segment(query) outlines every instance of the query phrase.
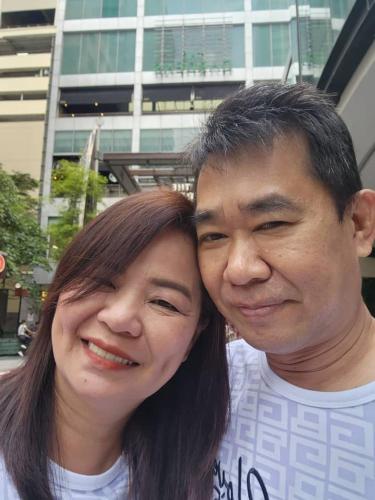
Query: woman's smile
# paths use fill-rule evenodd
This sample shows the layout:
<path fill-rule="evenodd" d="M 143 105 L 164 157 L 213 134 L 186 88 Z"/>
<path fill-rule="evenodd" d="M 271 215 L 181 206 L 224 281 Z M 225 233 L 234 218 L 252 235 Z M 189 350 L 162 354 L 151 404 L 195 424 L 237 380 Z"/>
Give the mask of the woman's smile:
<path fill-rule="evenodd" d="M 117 348 L 113 346 L 108 346 L 96 338 L 94 341 L 82 339 L 83 349 L 86 354 L 94 364 L 102 368 L 114 370 L 124 369 L 137 366 L 140 364 L 131 359 L 127 354 L 122 352 Z"/>

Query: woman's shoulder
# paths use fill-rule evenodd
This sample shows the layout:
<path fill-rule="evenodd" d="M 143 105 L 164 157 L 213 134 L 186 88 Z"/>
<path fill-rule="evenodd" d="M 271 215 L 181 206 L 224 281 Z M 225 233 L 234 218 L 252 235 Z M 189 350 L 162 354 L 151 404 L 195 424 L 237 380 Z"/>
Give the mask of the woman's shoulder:
<path fill-rule="evenodd" d="M 121 456 L 110 469 L 105 472 L 98 475 L 83 475 L 66 470 L 55 463 L 51 461 L 50 464 L 53 479 L 55 498 L 60 500 L 80 498 L 79 499 L 87 498 L 91 500 L 98 500 L 104 498 L 125 498 L 128 490 L 128 468 L 125 459 Z"/>
<path fill-rule="evenodd" d="M 20 500 L 20 499 L 13 482 L 8 473 L 6 467 L 2 454 L 0 454 L 0 496 L 1 500 Z"/>

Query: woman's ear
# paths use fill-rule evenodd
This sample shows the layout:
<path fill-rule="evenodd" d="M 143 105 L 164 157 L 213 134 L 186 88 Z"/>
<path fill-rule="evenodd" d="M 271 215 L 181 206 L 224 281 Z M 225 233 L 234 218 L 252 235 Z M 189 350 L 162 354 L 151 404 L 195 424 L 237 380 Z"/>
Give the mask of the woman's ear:
<path fill-rule="evenodd" d="M 352 204 L 351 211 L 351 215 L 354 226 L 354 238 L 357 250 L 357 255 L 360 257 L 366 257 L 371 253 L 373 244 L 375 239 L 375 191 L 368 189 L 363 189 L 355 194 Z"/>

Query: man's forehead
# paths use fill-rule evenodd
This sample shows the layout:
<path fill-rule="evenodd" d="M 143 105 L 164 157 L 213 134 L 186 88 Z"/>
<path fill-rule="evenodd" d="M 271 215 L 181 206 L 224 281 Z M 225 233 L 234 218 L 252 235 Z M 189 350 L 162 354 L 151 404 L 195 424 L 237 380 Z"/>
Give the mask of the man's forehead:
<path fill-rule="evenodd" d="M 302 212 L 304 204 L 301 200 L 301 190 L 308 186 L 320 189 L 320 185 L 312 186 L 311 181 L 315 185 L 316 181 L 306 163 L 306 144 L 297 137 L 281 137 L 271 149 L 255 149 L 239 151 L 236 155 L 221 156 L 212 154 L 208 157 L 202 168 L 197 184 L 196 197 L 196 209 L 197 223 L 218 218 L 223 214 L 223 210 L 233 209 L 245 215 L 258 215 L 274 212 Z"/>
<path fill-rule="evenodd" d="M 200 175 L 209 170 L 213 170 L 217 173 L 224 175 L 228 175 L 237 165 L 242 165 L 245 161 L 249 161 L 270 155 L 273 149 L 272 146 L 267 147 L 260 147 L 242 146 L 238 151 L 224 155 L 225 154 L 210 153 L 207 157 L 206 161 L 202 164 Z"/>
<path fill-rule="evenodd" d="M 275 138 L 272 145 L 261 147 L 255 147 L 249 146 L 240 148 L 236 153 L 226 155 L 210 153 L 203 164 L 196 182 L 196 205 L 200 204 L 202 198 L 206 198 L 208 194 L 212 195 L 214 186 L 219 191 L 226 188 L 228 182 L 236 188 L 241 186 L 245 187 L 247 183 L 257 181 L 257 187 L 267 192 L 267 185 L 272 182 L 277 189 L 283 185 L 285 180 L 293 177 L 302 183 L 306 179 L 317 181 L 312 169 L 308 143 L 303 136 L 296 134 L 290 134 Z"/>
<path fill-rule="evenodd" d="M 240 145 L 233 151 L 226 154 L 222 153 L 209 153 L 201 167 L 199 177 L 206 171 L 212 169 L 216 172 L 228 175 L 237 166 L 268 158 L 270 158 L 275 155 L 279 155 L 281 151 L 293 151 L 293 153 L 297 153 L 306 167 L 306 173 L 310 172 L 311 163 L 310 148 L 306 137 L 301 133 L 294 131 L 290 131 L 273 137 L 268 141 L 253 144 L 251 143 Z"/>

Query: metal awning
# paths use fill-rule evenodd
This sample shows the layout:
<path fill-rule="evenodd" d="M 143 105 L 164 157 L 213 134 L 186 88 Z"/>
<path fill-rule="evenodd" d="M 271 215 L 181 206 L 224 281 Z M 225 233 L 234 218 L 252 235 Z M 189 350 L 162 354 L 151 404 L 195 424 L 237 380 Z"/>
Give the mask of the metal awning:
<path fill-rule="evenodd" d="M 125 191 L 129 194 L 142 190 L 142 178 L 153 179 L 156 185 L 162 185 L 187 184 L 191 183 L 194 174 L 191 166 L 182 164 L 182 153 L 104 153 L 100 163 L 114 174 Z"/>

